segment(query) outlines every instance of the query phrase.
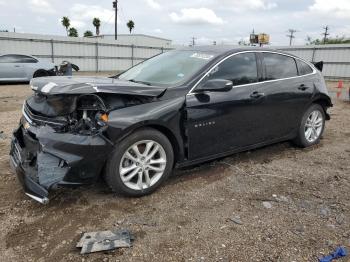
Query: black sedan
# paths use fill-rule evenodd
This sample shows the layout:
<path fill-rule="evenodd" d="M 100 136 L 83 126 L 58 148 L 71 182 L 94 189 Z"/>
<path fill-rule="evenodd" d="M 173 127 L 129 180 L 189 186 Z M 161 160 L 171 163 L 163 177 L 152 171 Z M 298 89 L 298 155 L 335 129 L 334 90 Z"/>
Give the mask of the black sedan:
<path fill-rule="evenodd" d="M 167 179 L 175 167 L 183 167 L 282 141 L 293 140 L 298 146 L 309 147 L 319 142 L 328 119 L 327 109 L 332 106 L 323 77 L 315 66 L 297 57 L 279 51 L 259 48 L 237 49 L 222 47 L 197 47 L 168 52 L 154 57 L 115 77 L 109 78 L 52 77 L 33 79 L 30 84 L 34 94 L 25 101 L 19 127 L 14 132 L 11 149 L 11 163 L 24 187 L 26 194 L 41 203 L 48 203 L 50 190 L 60 187 L 74 186 L 92 183 L 102 175 L 113 191 L 130 196 L 141 196 L 151 193 Z"/>

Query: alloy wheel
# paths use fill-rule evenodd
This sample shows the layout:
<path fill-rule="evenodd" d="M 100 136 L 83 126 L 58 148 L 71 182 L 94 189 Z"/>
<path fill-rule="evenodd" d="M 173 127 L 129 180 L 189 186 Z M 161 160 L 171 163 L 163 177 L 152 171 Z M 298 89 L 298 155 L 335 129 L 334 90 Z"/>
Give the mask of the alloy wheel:
<path fill-rule="evenodd" d="M 315 142 L 320 136 L 322 132 L 323 128 L 323 124 L 324 122 L 322 113 L 318 110 L 313 110 L 309 115 L 306 121 L 304 131 L 305 137 L 308 142 L 311 143 Z"/>
<path fill-rule="evenodd" d="M 163 147 L 158 143 L 152 140 L 142 140 L 144 141 L 139 141 L 130 146 L 122 156 L 119 168 L 119 172 L 121 179 L 125 186 L 131 189 L 136 190 L 144 190 L 149 188 L 156 184 L 160 179 L 163 175 L 166 167 L 167 160 L 165 151 Z"/>

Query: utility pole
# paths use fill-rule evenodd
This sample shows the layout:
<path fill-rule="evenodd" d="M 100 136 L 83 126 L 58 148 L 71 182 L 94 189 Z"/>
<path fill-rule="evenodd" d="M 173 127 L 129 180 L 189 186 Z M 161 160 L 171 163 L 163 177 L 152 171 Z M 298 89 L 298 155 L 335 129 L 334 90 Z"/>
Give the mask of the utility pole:
<path fill-rule="evenodd" d="M 117 34 L 118 36 L 117 31 L 117 20 L 118 16 L 117 18 L 118 9 L 117 4 L 118 6 L 118 0 L 115 0 L 113 3 L 113 7 L 115 10 L 115 40 L 117 40 Z"/>
<path fill-rule="evenodd" d="M 326 31 L 322 34 L 324 36 L 323 40 L 323 44 L 326 44 L 327 36 L 329 35 L 328 30 L 329 32 L 329 26 L 328 25 L 322 28 Z"/>
<path fill-rule="evenodd" d="M 191 45 L 194 46 L 195 46 L 195 42 L 196 38 L 194 37 L 192 37 Z"/>
<path fill-rule="evenodd" d="M 290 47 L 292 44 L 292 40 L 295 38 L 294 33 L 295 33 L 298 31 L 294 29 L 289 29 L 288 31 L 290 34 L 286 36 L 289 37 L 290 40 L 289 45 Z"/>

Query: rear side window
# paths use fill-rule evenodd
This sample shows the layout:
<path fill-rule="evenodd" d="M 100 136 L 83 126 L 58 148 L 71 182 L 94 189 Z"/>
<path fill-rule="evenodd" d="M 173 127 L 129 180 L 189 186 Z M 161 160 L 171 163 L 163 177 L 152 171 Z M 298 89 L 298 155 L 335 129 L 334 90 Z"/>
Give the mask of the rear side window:
<path fill-rule="evenodd" d="M 258 78 L 256 58 L 255 53 L 243 53 L 241 54 L 235 55 L 227 59 L 216 67 L 209 76 L 209 79 L 220 79 L 231 80 L 234 85 L 239 85 L 253 83 L 258 82 Z"/>
<path fill-rule="evenodd" d="M 5 56 L 0 56 L 0 63 L 15 63 L 16 61 L 15 57 L 11 55 L 3 55 Z"/>
<path fill-rule="evenodd" d="M 294 58 L 287 56 L 278 54 L 270 53 L 263 53 L 263 58 L 265 66 L 266 74 L 266 80 L 272 80 L 285 78 L 298 76 L 298 73 L 296 63 L 294 59 Z"/>
<path fill-rule="evenodd" d="M 309 65 L 302 61 L 297 59 L 296 62 L 297 60 L 298 72 L 299 70 L 299 75 L 303 75 L 310 74 L 314 71 L 313 70 Z"/>

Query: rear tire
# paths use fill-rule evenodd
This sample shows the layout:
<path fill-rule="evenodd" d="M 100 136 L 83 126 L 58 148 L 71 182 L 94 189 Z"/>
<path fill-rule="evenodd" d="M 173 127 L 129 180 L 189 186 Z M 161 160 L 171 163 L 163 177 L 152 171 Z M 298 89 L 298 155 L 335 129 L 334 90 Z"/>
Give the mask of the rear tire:
<path fill-rule="evenodd" d="M 155 129 L 148 128 L 136 131 L 116 145 L 116 149 L 109 158 L 106 165 L 105 178 L 107 184 L 113 191 L 122 195 L 136 197 L 147 195 L 155 191 L 170 175 L 173 169 L 174 157 L 172 146 L 167 137 Z"/>
<path fill-rule="evenodd" d="M 325 118 L 326 118 L 324 110 L 321 105 L 317 104 L 312 104 L 305 112 L 301 120 L 299 128 L 297 137 L 292 141 L 298 146 L 304 148 L 314 145 L 319 143 L 325 127 Z"/>

